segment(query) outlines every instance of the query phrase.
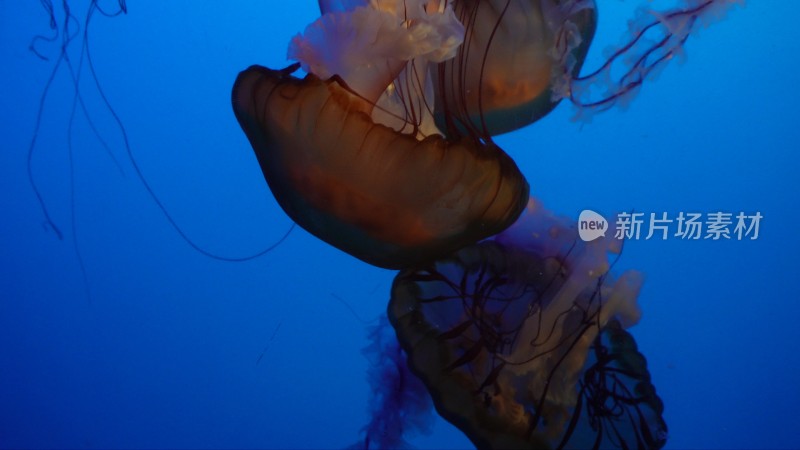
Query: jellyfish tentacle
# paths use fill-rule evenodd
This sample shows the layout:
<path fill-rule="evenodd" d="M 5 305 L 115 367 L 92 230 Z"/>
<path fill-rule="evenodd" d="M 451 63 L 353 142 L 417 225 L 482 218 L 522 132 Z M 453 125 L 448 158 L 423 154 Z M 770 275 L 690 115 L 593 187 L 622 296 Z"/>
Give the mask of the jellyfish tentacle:
<path fill-rule="evenodd" d="M 671 60 L 683 54 L 684 46 L 688 38 L 697 28 L 719 18 L 735 4 L 741 4 L 743 0 L 686 0 L 682 6 L 663 12 L 642 8 L 635 20 L 631 21 L 628 41 L 618 46 L 601 66 L 586 75 L 580 75 L 574 70 L 575 61 L 568 56 L 575 44 L 570 42 L 560 48 L 559 65 L 553 75 L 554 83 L 553 100 L 567 98 L 579 109 L 578 117 L 590 118 L 592 113 L 604 111 L 616 105 L 626 106 L 647 79 L 651 78 Z M 569 34 L 570 22 L 562 22 L 558 35 Z M 620 76 L 614 77 L 611 73 L 619 71 L 618 66 L 622 67 Z"/>

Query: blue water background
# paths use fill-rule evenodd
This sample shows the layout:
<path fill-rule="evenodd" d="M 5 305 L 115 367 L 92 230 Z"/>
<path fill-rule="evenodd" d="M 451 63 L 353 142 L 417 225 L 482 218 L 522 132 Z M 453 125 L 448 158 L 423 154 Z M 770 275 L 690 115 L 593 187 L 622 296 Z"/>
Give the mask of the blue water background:
<path fill-rule="evenodd" d="M 244 263 L 219 262 L 200 255 L 179 238 L 135 176 L 118 127 L 87 78 L 82 86 L 86 106 L 107 150 L 79 112 L 70 130 L 72 83 L 64 70 L 53 80 L 32 159 L 34 175 L 64 240 L 47 227 L 27 178 L 26 160 L 41 96 L 59 47 L 39 42 L 51 62 L 39 59 L 27 49 L 34 35 L 49 35 L 48 18 L 39 1 L 0 1 L 0 447 L 341 447 L 356 441 L 367 418 L 366 323 L 385 311 L 393 272 L 371 267 L 334 249 L 299 229 L 269 255 Z M 797 262 L 799 232 L 798 127 L 800 28 L 796 27 L 797 3 L 791 0 L 753 0 L 688 40 L 685 63 L 671 64 L 625 109 L 597 115 L 591 123 L 573 123 L 574 108 L 565 104 L 537 124 L 497 139 L 529 178 L 533 194 L 558 213 L 575 218 L 585 207 L 607 214 L 625 210 L 648 212 L 762 212 L 761 236 L 755 241 L 628 241 L 618 269 L 635 268 L 647 274 L 640 301 L 645 316 L 632 331 L 647 358 L 670 431 L 669 448 L 797 448 L 800 444 L 797 405 L 800 400 Z M 224 255 L 244 255 L 274 243 L 292 223 L 275 203 L 230 107 L 230 89 L 237 72 L 254 63 L 282 68 L 288 39 L 317 16 L 316 2 L 237 2 L 129 2 L 129 14 L 112 19 L 95 16 L 90 32 L 92 57 L 105 93 L 125 127 L 130 146 L 145 176 L 177 222 L 201 247 Z M 586 67 L 601 63 L 604 49 L 619 42 L 639 1 L 600 0 L 600 27 Z M 439 418 L 431 435 L 411 439 L 419 447 L 469 447 L 469 441 Z M 73 240 L 84 259 L 90 294 L 85 291 Z M 81 17 L 87 2 L 70 2 Z"/>

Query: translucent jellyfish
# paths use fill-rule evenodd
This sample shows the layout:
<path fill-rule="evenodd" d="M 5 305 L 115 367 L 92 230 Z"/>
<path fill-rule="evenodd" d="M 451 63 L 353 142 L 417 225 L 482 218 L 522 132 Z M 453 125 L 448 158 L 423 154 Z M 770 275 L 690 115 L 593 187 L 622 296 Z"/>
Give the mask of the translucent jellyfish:
<path fill-rule="evenodd" d="M 608 255 L 619 252 L 621 242 L 609 236 L 587 243 L 579 239 L 575 225 L 566 219 L 555 217 L 533 200 L 520 221 L 504 233 L 435 262 L 401 272 L 395 280 L 388 315 L 408 356 L 409 367 L 428 387 L 438 412 L 461 430 L 480 448 L 660 448 L 666 441 L 666 426 L 662 418 L 663 406 L 652 385 L 644 357 L 638 351 L 632 336 L 623 330 L 639 320 L 637 299 L 643 276 L 631 270 L 614 279 L 610 273 Z"/>

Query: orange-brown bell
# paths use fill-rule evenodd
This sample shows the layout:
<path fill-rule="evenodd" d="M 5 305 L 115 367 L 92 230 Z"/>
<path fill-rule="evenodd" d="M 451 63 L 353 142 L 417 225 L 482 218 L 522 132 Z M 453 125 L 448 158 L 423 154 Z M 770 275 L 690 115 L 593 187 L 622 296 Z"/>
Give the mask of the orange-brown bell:
<path fill-rule="evenodd" d="M 593 0 L 574 2 L 563 0 L 456 0 L 453 4 L 456 15 L 466 28 L 465 42 L 460 47 L 456 56 L 437 65 L 435 113 L 437 125 L 450 136 L 468 134 L 483 136 L 493 136 L 518 129 L 528 125 L 548 114 L 559 102 L 553 98 L 554 73 L 564 69 L 553 55 L 568 44 L 564 40 L 579 39 L 569 58 L 574 61 L 570 75 L 577 75 L 586 56 L 596 28 L 597 14 Z M 573 35 L 564 34 L 566 24 Z"/>
<path fill-rule="evenodd" d="M 301 80 L 285 72 L 254 66 L 239 74 L 233 89 L 234 111 L 256 154 L 266 180 L 279 204 L 296 223 L 324 241 L 371 264 L 386 268 L 404 268 L 435 259 L 497 233 L 511 225 L 524 210 L 529 194 L 528 184 L 513 161 L 497 146 L 465 139 L 453 143 L 437 135 L 420 140 L 373 122 L 368 114 L 373 105 L 349 91 L 337 77 L 324 81 L 312 75 Z"/>

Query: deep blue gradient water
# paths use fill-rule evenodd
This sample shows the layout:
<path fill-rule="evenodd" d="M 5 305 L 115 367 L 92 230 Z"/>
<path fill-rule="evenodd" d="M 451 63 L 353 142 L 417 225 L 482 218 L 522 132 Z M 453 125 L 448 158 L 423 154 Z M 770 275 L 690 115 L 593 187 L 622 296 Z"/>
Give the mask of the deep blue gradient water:
<path fill-rule="evenodd" d="M 93 132 L 79 104 L 73 122 L 74 84 L 64 66 L 51 83 L 31 161 L 34 178 L 63 239 L 47 227 L 25 169 L 41 96 L 59 53 L 58 43 L 36 42 L 47 62 L 28 50 L 35 35 L 50 36 L 47 13 L 38 1 L 0 1 L 0 211 L 0 447 L 275 447 L 292 448 L 343 447 L 356 441 L 367 419 L 366 326 L 386 309 L 393 272 L 370 267 L 297 229 L 269 255 L 243 263 L 218 262 L 196 252 L 176 233 L 138 179 L 125 149 L 125 137 L 146 179 L 177 223 L 202 248 L 222 255 L 244 256 L 275 243 L 291 225 L 269 192 L 252 151 L 232 112 L 229 92 L 237 72 L 255 63 L 277 68 L 286 65 L 286 42 L 318 15 L 315 1 L 129 2 L 127 16 L 93 18 L 89 36 L 95 72 L 127 133 L 123 135 L 84 70 L 81 99 L 97 131 Z M 598 114 L 591 123 L 572 122 L 575 109 L 566 104 L 527 129 L 497 138 L 529 179 L 533 193 L 555 212 L 575 218 L 581 210 L 663 212 L 760 212 L 763 216 L 758 240 L 730 241 L 629 240 L 617 269 L 635 268 L 647 274 L 640 300 L 644 318 L 632 329 L 666 408 L 670 448 L 797 448 L 800 444 L 797 405 L 800 400 L 800 339 L 797 276 L 800 127 L 798 123 L 800 30 L 796 25 L 798 3 L 791 0 L 751 0 L 687 41 L 685 63 L 672 63 L 625 109 Z M 600 25 L 586 68 L 602 62 L 604 49 L 619 42 L 639 1 L 600 0 Z M 431 435 L 411 439 L 419 447 L 470 447 L 468 439 L 441 419 Z M 75 15 L 82 19 L 88 2 L 69 1 Z M 78 45 L 69 53 L 76 70 L 79 59 Z M 111 11 L 117 2 L 105 1 L 99 5 Z M 75 248 L 85 266 L 85 285 Z"/>

